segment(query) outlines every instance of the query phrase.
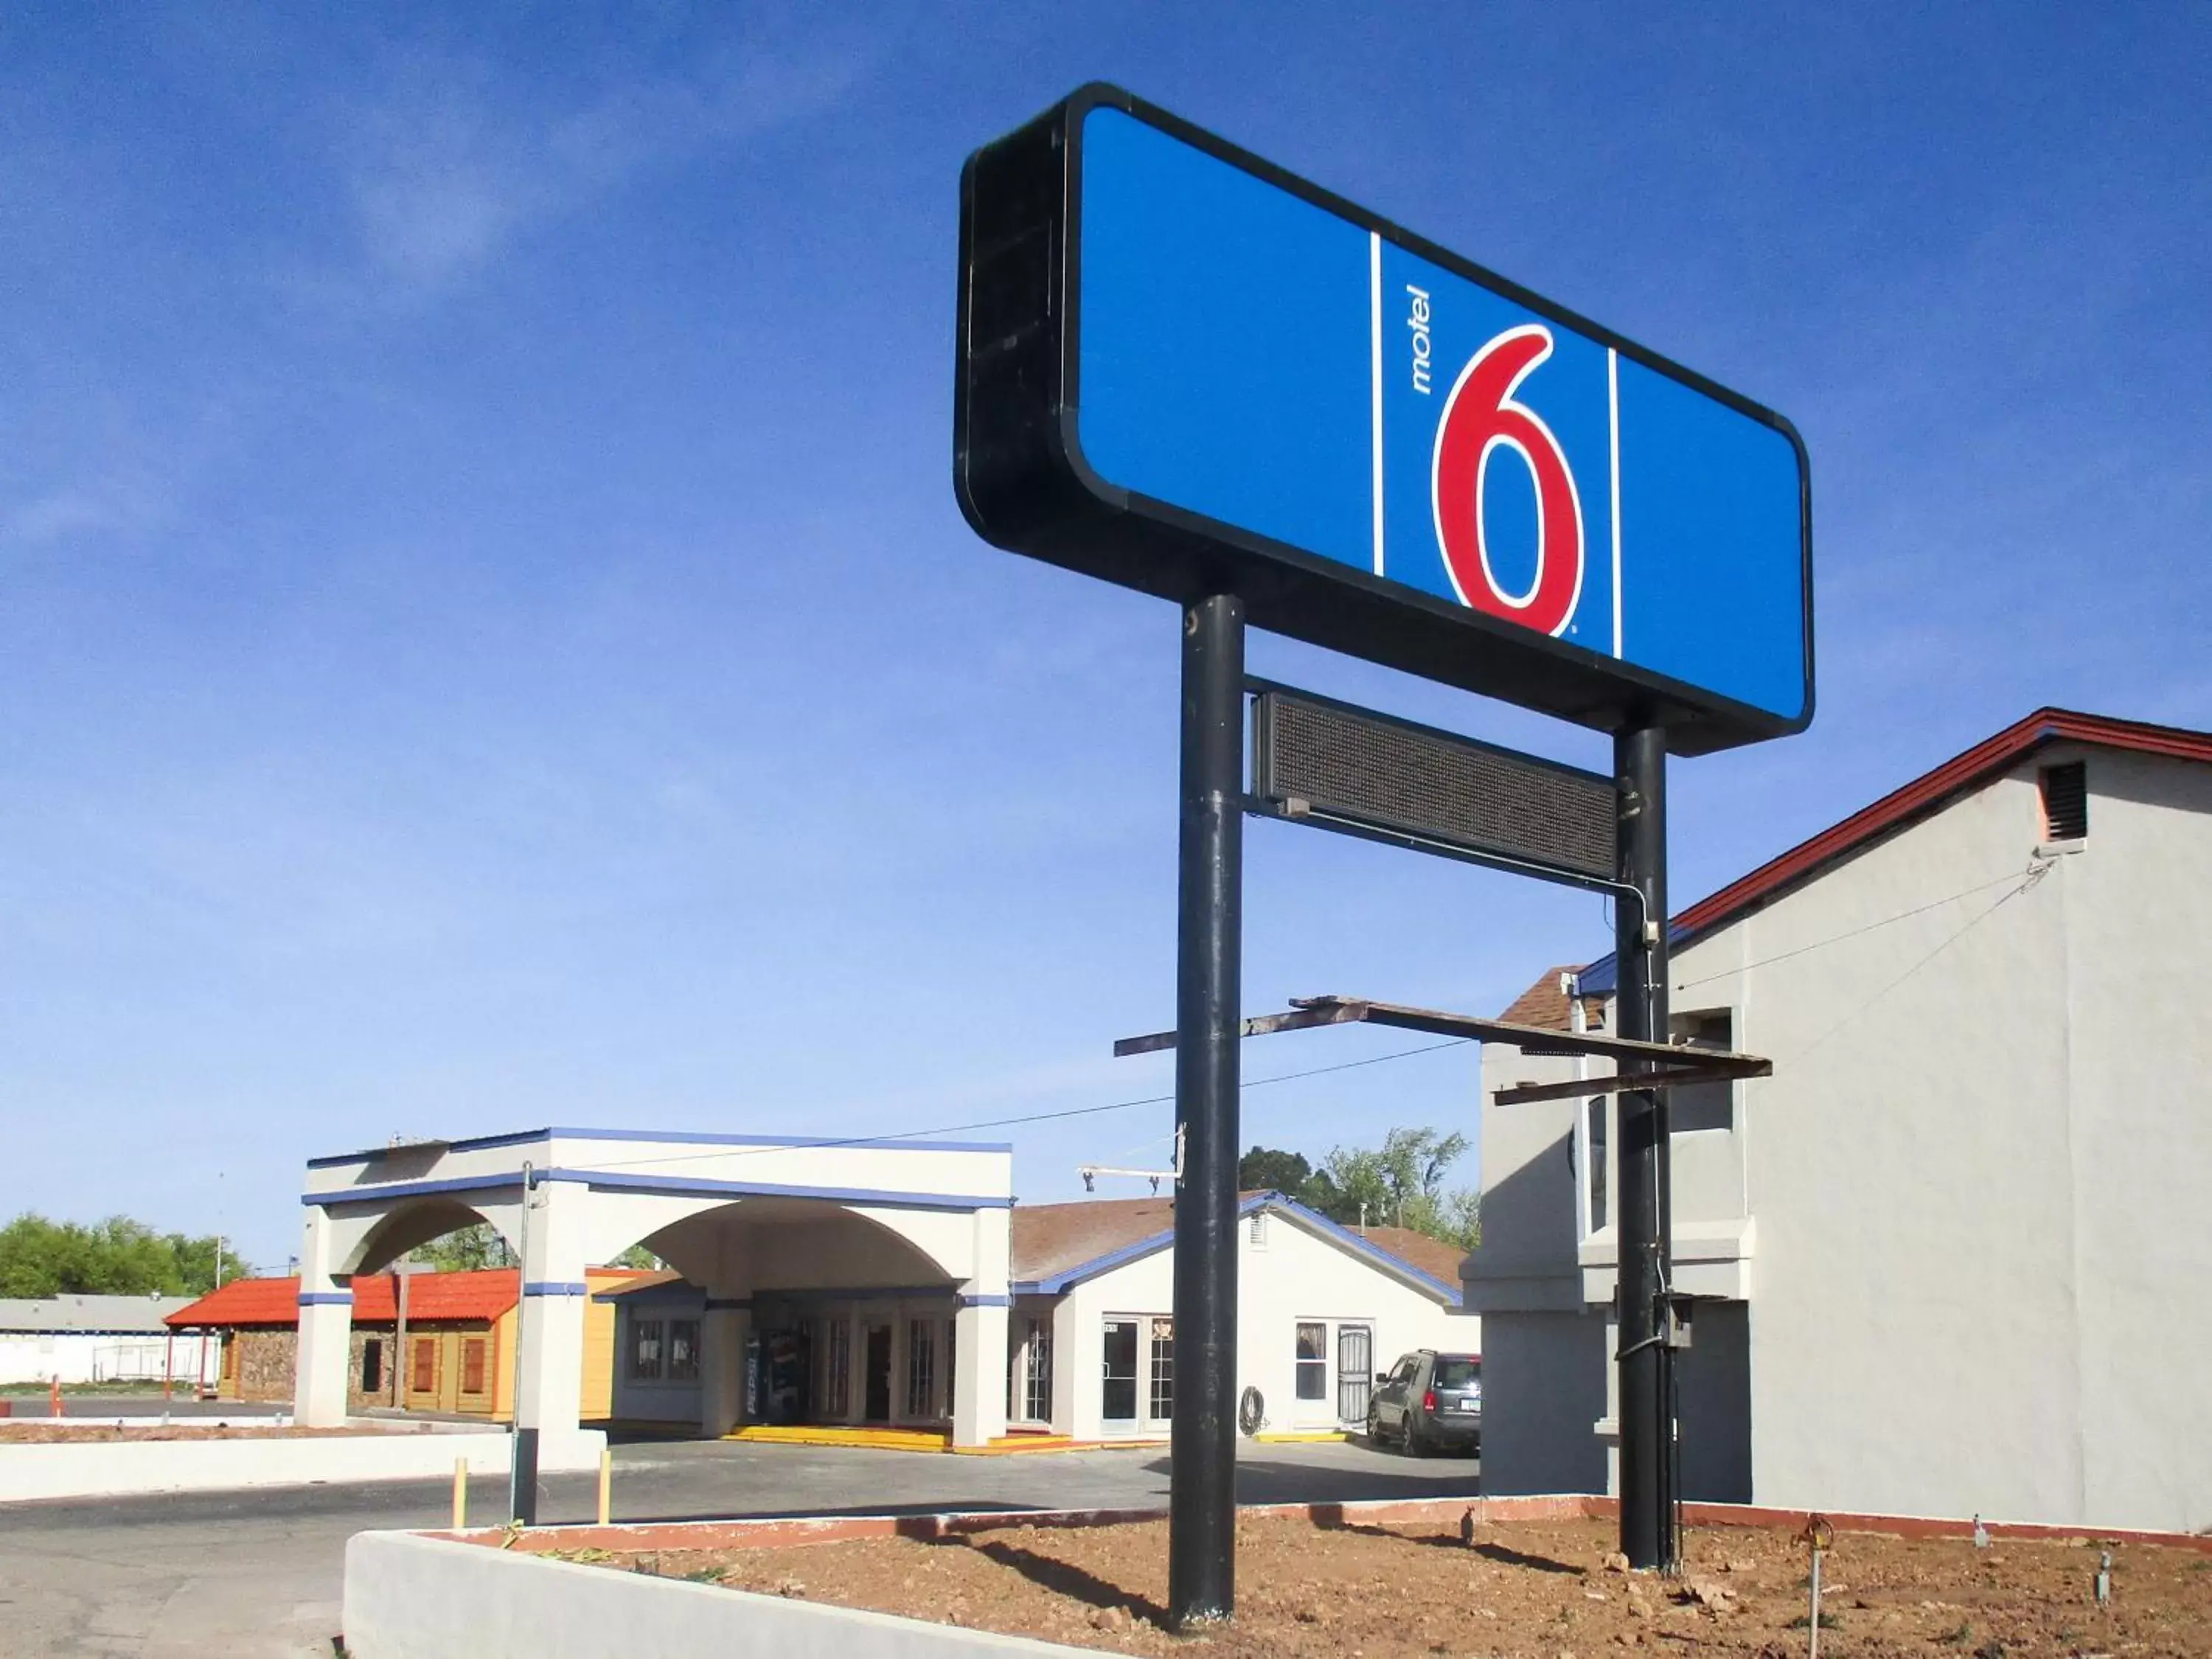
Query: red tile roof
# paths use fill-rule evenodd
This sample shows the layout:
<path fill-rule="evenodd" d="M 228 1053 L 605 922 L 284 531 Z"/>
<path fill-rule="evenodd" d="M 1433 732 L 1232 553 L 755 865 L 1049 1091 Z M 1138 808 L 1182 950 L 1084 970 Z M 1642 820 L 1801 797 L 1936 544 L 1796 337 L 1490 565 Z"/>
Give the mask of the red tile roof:
<path fill-rule="evenodd" d="M 410 1322 L 495 1321 L 515 1305 L 519 1291 L 519 1273 L 512 1268 L 409 1274 L 408 1311 Z M 291 1327 L 297 1322 L 300 1279 L 295 1277 L 237 1279 L 167 1316 L 165 1322 L 177 1329 L 206 1327 Z M 397 1314 L 393 1274 L 381 1273 L 356 1277 L 351 1282 L 353 1322 L 359 1324 L 395 1323 Z M 653 1276 L 625 1269 L 592 1268 L 586 1277 L 595 1286 Z"/>

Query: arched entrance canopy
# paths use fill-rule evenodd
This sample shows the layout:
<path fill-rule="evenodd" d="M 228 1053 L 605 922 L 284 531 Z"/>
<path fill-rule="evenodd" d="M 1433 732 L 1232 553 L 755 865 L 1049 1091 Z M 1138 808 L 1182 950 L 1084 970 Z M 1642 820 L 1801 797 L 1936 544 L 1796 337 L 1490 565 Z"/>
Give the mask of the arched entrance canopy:
<path fill-rule="evenodd" d="M 1003 1383 L 980 1358 L 1005 1350 L 1011 1186 L 1011 1150 L 1003 1145 L 724 1135 L 561 1127 L 455 1141 L 409 1144 L 309 1161 L 305 1192 L 296 1412 L 302 1423 L 333 1424 L 344 1417 L 353 1274 L 375 1271 L 426 1240 L 480 1218 L 498 1231 L 522 1260 L 523 1315 L 516 1421 L 554 1438 L 574 1436 L 582 1359 L 586 1271 L 643 1240 L 706 1292 L 701 1424 L 717 1433 L 738 1419 L 747 1312 L 755 1291 L 831 1291 L 888 1283 L 941 1284 L 960 1306 L 952 1417 L 956 1443 L 983 1443 L 1004 1431 Z"/>

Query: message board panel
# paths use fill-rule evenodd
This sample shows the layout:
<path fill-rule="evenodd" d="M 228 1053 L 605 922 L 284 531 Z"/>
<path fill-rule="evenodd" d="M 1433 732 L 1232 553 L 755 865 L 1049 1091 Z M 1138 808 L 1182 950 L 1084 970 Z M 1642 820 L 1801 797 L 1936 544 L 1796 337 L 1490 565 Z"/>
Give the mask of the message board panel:
<path fill-rule="evenodd" d="M 1601 728 L 1659 721 L 1676 752 L 1697 753 L 1802 730 L 1813 713 L 1809 489 L 1802 442 L 1783 417 L 1116 89 L 1095 85 L 970 158 L 963 174 L 955 487 L 970 523 L 995 544 L 1180 601 L 1233 590 L 1257 625 Z"/>

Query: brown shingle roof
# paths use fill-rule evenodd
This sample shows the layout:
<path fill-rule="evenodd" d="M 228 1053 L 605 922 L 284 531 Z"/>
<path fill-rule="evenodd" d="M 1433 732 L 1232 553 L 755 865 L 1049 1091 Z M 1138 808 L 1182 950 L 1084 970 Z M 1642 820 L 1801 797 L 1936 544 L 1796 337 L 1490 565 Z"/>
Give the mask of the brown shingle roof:
<path fill-rule="evenodd" d="M 1049 1205 L 1016 1205 L 1012 1212 L 1011 1278 L 1024 1282 L 1049 1279 L 1172 1228 L 1173 1200 L 1164 1196 L 1123 1200 L 1094 1200 Z"/>
<path fill-rule="evenodd" d="M 1467 1253 L 1460 1247 L 1404 1227 L 1370 1225 L 1364 1231 L 1364 1241 L 1449 1285 L 1461 1285 L 1461 1264 Z"/>
<path fill-rule="evenodd" d="M 1498 1017 L 1506 1022 L 1564 1030 L 1570 1028 L 1571 1002 L 1560 987 L 1563 975 L 1580 971 L 1572 964 L 1550 968 Z M 1603 999 L 1586 996 L 1583 1004 L 1593 1028 L 1602 1024 Z"/>

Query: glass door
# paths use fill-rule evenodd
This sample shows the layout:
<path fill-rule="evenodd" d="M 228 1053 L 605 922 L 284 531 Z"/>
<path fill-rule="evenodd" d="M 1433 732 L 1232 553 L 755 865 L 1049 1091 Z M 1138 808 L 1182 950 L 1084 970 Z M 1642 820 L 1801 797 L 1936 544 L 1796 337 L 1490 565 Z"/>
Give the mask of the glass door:
<path fill-rule="evenodd" d="M 1102 1417 L 1108 1430 L 1134 1428 L 1138 1402 L 1138 1321 L 1110 1318 L 1104 1322 L 1103 1360 L 1102 1370 Z"/>

